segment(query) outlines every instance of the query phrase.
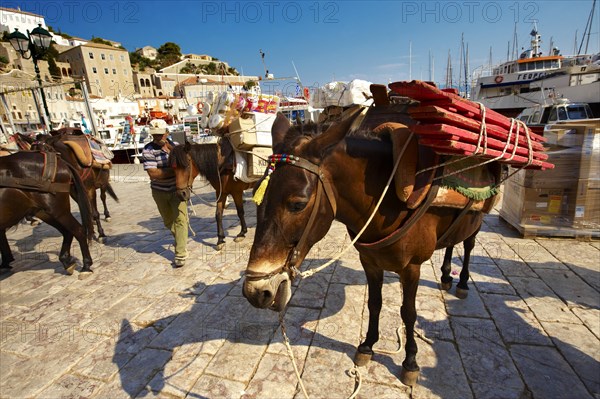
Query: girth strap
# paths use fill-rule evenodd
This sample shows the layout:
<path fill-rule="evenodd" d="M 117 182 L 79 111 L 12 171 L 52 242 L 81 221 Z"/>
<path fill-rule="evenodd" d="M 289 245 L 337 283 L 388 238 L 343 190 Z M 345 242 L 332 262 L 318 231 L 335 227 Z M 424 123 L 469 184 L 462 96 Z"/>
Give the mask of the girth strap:
<path fill-rule="evenodd" d="M 427 211 L 435 198 L 439 187 L 439 183 L 434 183 L 430 189 L 425 200 L 408 218 L 400 227 L 389 235 L 377 241 L 369 243 L 356 242 L 354 246 L 371 249 L 380 249 L 393 244 L 405 236 L 409 229 L 414 226 Z M 355 235 L 351 231 L 349 233 L 353 239 Z"/>
<path fill-rule="evenodd" d="M 446 230 L 442 236 L 437 240 L 436 246 L 443 243 L 454 231 L 460 222 L 470 209 L 474 201 L 473 199 L 469 199 L 468 203 L 454 219 L 451 224 Z"/>

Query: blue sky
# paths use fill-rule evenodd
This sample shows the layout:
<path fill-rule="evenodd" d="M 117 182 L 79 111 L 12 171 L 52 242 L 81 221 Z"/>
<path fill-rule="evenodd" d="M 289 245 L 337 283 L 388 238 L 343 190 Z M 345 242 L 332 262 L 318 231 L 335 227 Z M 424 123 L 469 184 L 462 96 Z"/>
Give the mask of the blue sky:
<path fill-rule="evenodd" d="M 263 75 L 264 70 L 259 51 L 264 51 L 267 68 L 277 77 L 294 76 L 293 61 L 305 86 L 321 85 L 333 80 L 365 79 L 376 83 L 412 79 L 429 79 L 429 53 L 434 57 L 434 81 L 444 82 L 448 54 L 450 50 L 454 69 L 458 71 L 461 34 L 468 45 L 471 71 L 488 63 L 491 46 L 494 64 L 505 60 L 516 22 L 519 47 L 529 48 L 529 34 L 536 20 L 543 41 L 542 50 L 547 52 L 551 37 L 555 46 L 565 54 L 572 54 L 576 35 L 579 43 L 592 6 L 592 0 L 504 1 L 179 1 L 34 1 L 0 1 L 3 7 L 17 8 L 44 15 L 48 24 L 55 29 L 83 38 L 100 37 L 121 42 L 129 51 L 145 45 L 158 46 L 169 41 L 179 44 L 183 53 L 209 54 L 227 62 L 246 74 Z M 588 52 L 599 52 L 600 6 L 597 4 Z"/>

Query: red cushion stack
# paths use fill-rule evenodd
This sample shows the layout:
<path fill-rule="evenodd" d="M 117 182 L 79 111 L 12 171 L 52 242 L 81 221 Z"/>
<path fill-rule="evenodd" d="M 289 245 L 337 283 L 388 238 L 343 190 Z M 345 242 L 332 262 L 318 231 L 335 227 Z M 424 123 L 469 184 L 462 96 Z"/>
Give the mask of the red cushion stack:
<path fill-rule="evenodd" d="M 499 161 L 518 167 L 522 167 L 528 164 L 531 154 L 531 162 L 527 169 L 552 169 L 555 165 L 545 162 L 549 156 L 544 153 L 544 137 L 534 133 L 523 124 L 514 123 L 511 137 L 507 143 L 512 120 L 490 109 L 485 108 L 485 130 L 488 135 L 480 138 L 483 112 L 479 104 L 460 97 L 452 90 L 444 91 L 424 81 L 392 82 L 389 86 L 394 93 L 414 99 L 420 102 L 419 106 L 410 109 L 411 117 L 420 123 L 414 126 L 414 132 L 419 136 L 419 144 L 434 148 L 437 153 L 469 156 L 474 154 L 485 159 L 500 157 Z M 517 127 L 520 135 L 517 140 Z"/>

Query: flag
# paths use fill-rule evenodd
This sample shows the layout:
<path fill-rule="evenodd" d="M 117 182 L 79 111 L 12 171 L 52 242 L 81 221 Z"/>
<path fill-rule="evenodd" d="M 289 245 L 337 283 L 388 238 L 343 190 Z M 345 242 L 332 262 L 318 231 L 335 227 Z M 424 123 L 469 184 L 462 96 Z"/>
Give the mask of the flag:
<path fill-rule="evenodd" d="M 295 97 L 299 97 L 301 92 L 300 86 L 297 84 L 295 88 Z"/>

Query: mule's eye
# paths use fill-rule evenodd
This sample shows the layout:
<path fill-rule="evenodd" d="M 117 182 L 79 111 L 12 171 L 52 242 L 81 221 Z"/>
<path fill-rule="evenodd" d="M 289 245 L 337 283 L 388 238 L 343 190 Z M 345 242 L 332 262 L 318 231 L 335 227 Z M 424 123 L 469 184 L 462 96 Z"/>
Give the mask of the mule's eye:
<path fill-rule="evenodd" d="M 306 205 L 307 205 L 307 201 L 292 201 L 288 203 L 288 210 L 291 212 L 299 212 L 305 209 Z"/>

